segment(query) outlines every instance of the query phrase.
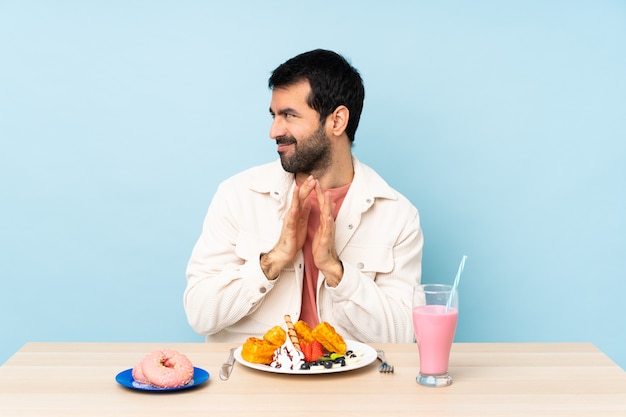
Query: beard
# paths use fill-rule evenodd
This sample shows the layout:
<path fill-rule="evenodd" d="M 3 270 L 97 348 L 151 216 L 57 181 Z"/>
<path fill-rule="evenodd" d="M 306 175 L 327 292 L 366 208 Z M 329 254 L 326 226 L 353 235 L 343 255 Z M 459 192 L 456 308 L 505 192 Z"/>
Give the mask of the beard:
<path fill-rule="evenodd" d="M 289 156 L 283 153 L 279 153 L 282 165 L 284 170 L 290 173 L 303 173 L 324 172 L 330 164 L 330 141 L 324 130 L 324 126 L 321 122 L 319 128 L 307 138 L 301 140 L 297 140 L 293 137 L 287 136 L 278 137 L 276 140 L 277 144 L 294 144 L 294 152 Z"/>

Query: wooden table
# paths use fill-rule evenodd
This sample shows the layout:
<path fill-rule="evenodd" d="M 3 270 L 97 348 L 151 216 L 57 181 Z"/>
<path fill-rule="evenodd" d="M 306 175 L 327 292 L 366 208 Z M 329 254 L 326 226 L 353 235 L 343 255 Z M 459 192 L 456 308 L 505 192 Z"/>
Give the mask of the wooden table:
<path fill-rule="evenodd" d="M 386 351 L 388 361 L 395 365 L 395 374 L 379 374 L 376 362 L 362 369 L 327 375 L 285 375 L 262 372 L 236 364 L 230 379 L 226 381 L 219 380 L 218 371 L 232 344 L 181 343 L 28 343 L 0 367 L 0 417 L 23 416 L 116 416 L 273 416 L 405 416 L 626 416 L 626 373 L 590 343 L 453 344 L 450 371 L 454 381 L 450 387 L 430 388 L 420 386 L 414 381 L 418 371 L 418 354 L 415 344 L 371 344 Z M 170 347 L 185 353 L 195 365 L 210 372 L 209 382 L 195 388 L 167 393 L 146 393 L 125 388 L 114 381 L 116 374 L 131 367 L 152 349 Z"/>

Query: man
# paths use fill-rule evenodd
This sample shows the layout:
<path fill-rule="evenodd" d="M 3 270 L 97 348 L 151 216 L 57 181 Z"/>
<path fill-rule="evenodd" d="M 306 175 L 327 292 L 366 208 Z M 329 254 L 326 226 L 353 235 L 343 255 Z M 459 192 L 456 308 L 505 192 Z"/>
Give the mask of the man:
<path fill-rule="evenodd" d="M 380 176 L 355 158 L 351 151 L 363 104 L 364 90 L 360 75 L 343 57 L 331 51 L 315 50 L 294 57 L 275 69 L 269 80 L 272 96 L 269 110 L 273 120 L 269 134 L 276 143 L 280 160 L 239 173 L 220 185 L 211 203 L 199 238 L 188 265 L 184 304 L 189 322 L 196 332 L 206 335 L 206 341 L 242 341 L 251 336 L 259 337 L 275 325 L 282 325 L 284 314 L 290 314 L 293 320 L 302 319 L 312 327 L 323 320 L 329 322 L 344 338 L 364 342 L 409 342 L 413 340 L 411 317 L 412 287 L 420 281 L 423 239 L 417 209 L 404 197 L 388 186 Z"/>

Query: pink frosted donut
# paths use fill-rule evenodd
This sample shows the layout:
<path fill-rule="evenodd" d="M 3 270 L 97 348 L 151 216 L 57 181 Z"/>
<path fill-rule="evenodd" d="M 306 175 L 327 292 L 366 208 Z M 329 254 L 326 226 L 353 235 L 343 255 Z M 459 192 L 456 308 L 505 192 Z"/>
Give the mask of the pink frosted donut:
<path fill-rule="evenodd" d="M 194 372 L 193 366 L 189 359 L 184 355 L 172 349 L 164 349 L 162 350 L 157 350 L 148 354 L 141 363 L 141 372 L 150 385 L 160 388 L 176 388 L 188 384 L 192 379 Z"/>
<path fill-rule="evenodd" d="M 143 361 L 140 361 L 132 370 L 132 376 L 135 381 L 144 384 L 149 384 L 148 380 L 143 373 L 142 368 Z"/>

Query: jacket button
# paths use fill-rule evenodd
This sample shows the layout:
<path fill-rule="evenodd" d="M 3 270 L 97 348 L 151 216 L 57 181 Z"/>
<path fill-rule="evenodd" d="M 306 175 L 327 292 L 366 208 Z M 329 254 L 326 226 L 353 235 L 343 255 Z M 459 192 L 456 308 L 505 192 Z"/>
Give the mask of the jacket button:
<path fill-rule="evenodd" d="M 266 292 L 266 288 L 264 287 L 260 287 L 259 290 L 261 294 L 262 292 L 262 294 Z"/>
<path fill-rule="evenodd" d="M 362 269 L 364 268 L 364 264 L 362 262 L 358 262 L 356 265 L 356 266 L 358 269 Z"/>
<path fill-rule="evenodd" d="M 354 226 L 351 224 L 349 224 L 348 227 L 349 230 L 352 230 Z"/>

